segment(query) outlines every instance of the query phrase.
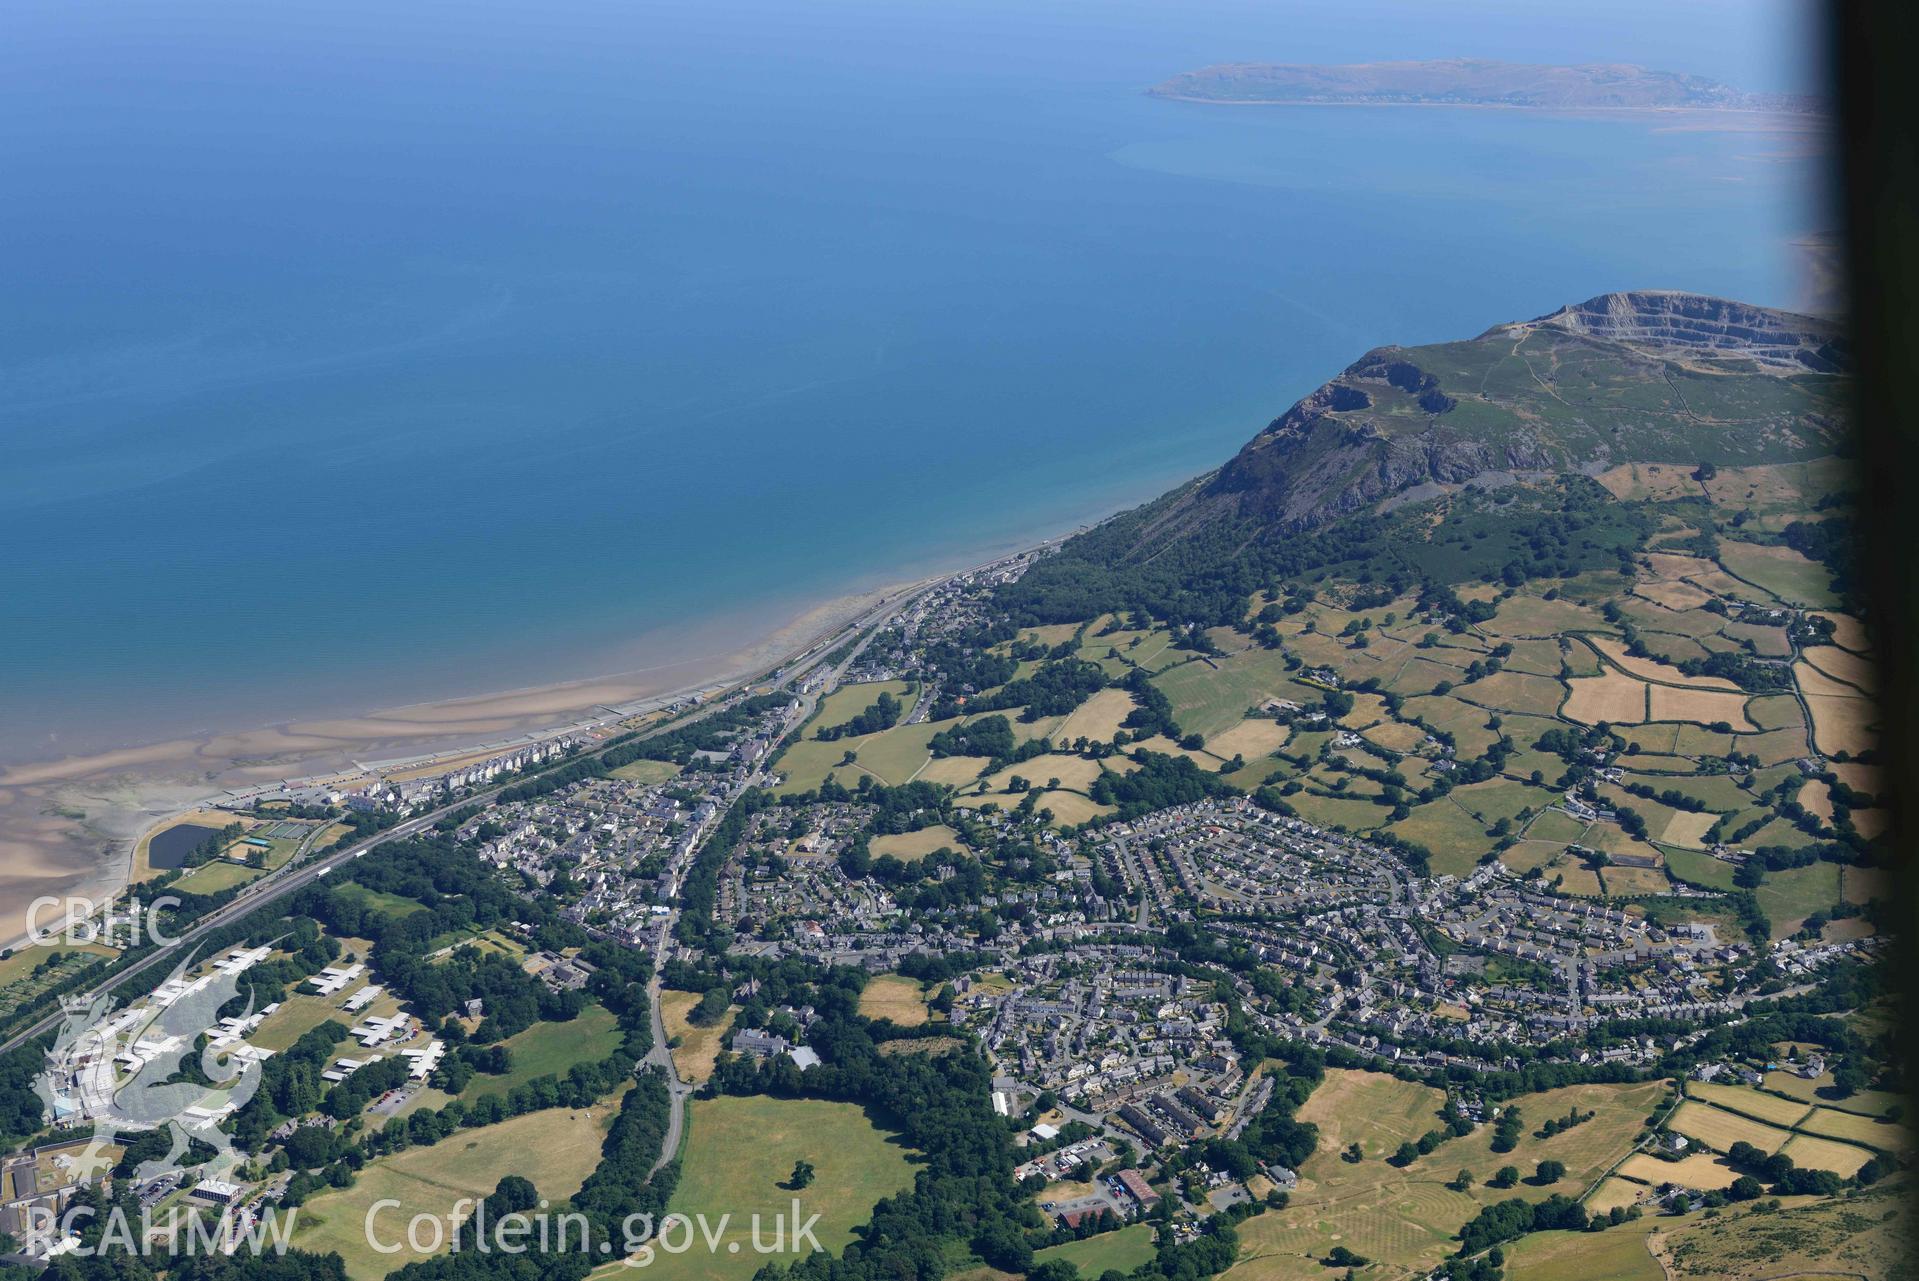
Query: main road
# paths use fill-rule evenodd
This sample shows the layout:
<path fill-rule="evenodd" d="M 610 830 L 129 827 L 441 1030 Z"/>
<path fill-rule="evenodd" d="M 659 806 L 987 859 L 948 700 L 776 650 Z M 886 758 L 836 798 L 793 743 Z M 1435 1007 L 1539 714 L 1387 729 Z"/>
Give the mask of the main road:
<path fill-rule="evenodd" d="M 202 917 L 181 934 L 130 965 L 71 995 L 90 1002 L 126 981 L 176 957 L 214 931 L 331 873 L 334 869 L 382 845 L 414 835 L 448 815 L 472 807 L 489 808 L 511 783 L 505 783 L 408 819 L 370 837 L 300 865 L 290 864 L 246 886 L 234 899 Z M 921 581 L 882 598 L 874 607 L 813 644 L 778 669 L 770 688 L 784 688 L 813 670 L 825 656 L 900 612 L 946 576 Z M 735 704 L 757 680 L 742 683 L 705 706 L 641 732 L 638 738 L 651 738 L 701 720 Z M 57 1008 L 0 1044 L 2 1054 L 52 1029 L 64 1015 Z M 866 645 L 862 639 L 834 669 L 834 681 Z M 664 1054 L 664 1043 L 655 1000 L 656 1049 Z M 678 1135 L 676 1131 L 666 1151 L 676 1151 Z M 601 756 L 615 744 L 581 758 Z M 679 1100 L 676 1094 L 675 1131 L 678 1127 Z"/>
<path fill-rule="evenodd" d="M 658 1157 L 649 1173 L 649 1178 L 678 1156 L 684 1132 L 685 1103 L 696 1087 L 681 1078 L 672 1055 L 662 1009 L 663 992 L 661 970 L 667 960 L 680 913 L 677 901 L 689 864 L 698 854 L 689 851 L 670 862 L 665 879 L 669 898 L 675 900 L 669 911 L 660 915 L 653 953 L 654 963 L 648 989 L 654 1043 L 643 1061 L 663 1071 L 669 1091 L 669 1122 Z M 846 671 L 866 649 L 877 626 L 858 640 L 813 693 L 802 695 L 799 714 L 793 717 L 774 745 L 808 721 L 820 697 L 837 686 Z M 930 584 L 920 584 L 898 600 L 889 614 L 896 613 L 924 592 Z M 815 656 L 837 647 L 823 644 L 811 648 L 804 657 Z M 837 633 L 835 639 L 841 643 L 849 630 L 856 631 L 863 623 Z M 787 680 L 802 673 L 796 670 Z"/>

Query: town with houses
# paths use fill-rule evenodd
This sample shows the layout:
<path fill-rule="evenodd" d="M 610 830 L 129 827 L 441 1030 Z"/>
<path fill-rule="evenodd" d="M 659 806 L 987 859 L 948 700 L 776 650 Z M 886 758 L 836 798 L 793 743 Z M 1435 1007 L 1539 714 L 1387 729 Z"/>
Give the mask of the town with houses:
<path fill-rule="evenodd" d="M 1154 1172 L 1190 1145 L 1243 1135 L 1273 1099 L 1274 1077 L 1244 1055 L 1236 1017 L 1266 1036 L 1380 1070 L 1448 1073 L 1457 1081 L 1542 1061 L 1649 1069 L 1762 998 L 1806 992 L 1832 964 L 1873 958 L 1881 938 L 1753 940 L 1717 919 L 1684 920 L 1565 890 L 1489 858 L 1465 874 L 1422 874 L 1393 846 L 1318 825 L 1244 795 L 1221 795 L 1070 825 L 1003 794 L 996 804 L 960 805 L 961 786 L 909 817 L 905 837 L 935 829 L 941 839 L 905 858 L 882 858 L 883 784 L 796 789 L 792 764 L 831 697 L 904 682 L 913 700 L 898 724 L 920 726 L 941 696 L 962 701 L 979 691 L 925 659 L 975 634 L 993 586 L 1019 573 L 1019 564 L 938 584 L 837 661 L 762 687 L 721 733 L 680 756 L 463 811 L 451 835 L 523 892 L 545 896 L 590 936 L 656 952 L 656 965 L 800 960 L 817 967 L 853 966 L 871 975 L 934 974 L 923 986 L 936 1016 L 989 1060 L 995 1110 L 1020 1126 L 1021 1180 L 1054 1185 L 1103 1170 L 1080 1194 L 1049 1197 L 1041 1209 L 1064 1230 L 1162 1215 L 1165 1196 L 1177 1199 L 1171 1230 L 1190 1236 L 1197 1218 L 1252 1199 L 1247 1181 L 1219 1173 L 1170 1185 Z M 127 1104 L 142 1082 L 204 1048 L 229 1072 L 184 1104 L 175 1085 L 159 1100 L 208 1137 L 246 1101 L 234 1085 L 276 1052 L 249 1040 L 281 1007 L 217 1014 L 238 977 L 272 950 L 256 946 L 204 959 L 58 1045 L 47 1120 L 66 1130 L 97 1126 L 120 1142 L 154 1122 Z M 363 951 L 317 970 L 296 989 L 348 1029 L 320 1076 L 332 1087 L 391 1057 L 405 1061 L 404 1081 L 369 1101 L 369 1115 L 391 1115 L 438 1079 L 450 1044 L 391 994 Z M 609 740 L 599 729 L 572 733 L 445 771 L 356 789 L 298 788 L 236 801 L 416 815 Z M 0 1229 L 17 1233 L 88 1180 L 83 1143 L 14 1158 Z M 268 1205 L 287 1181 L 234 1154 L 183 1188 L 177 1168 L 153 1175 L 141 1197 Z M 688 879 L 736 809 L 743 816 L 712 873 L 717 945 L 707 955 L 670 932 Z M 731 1027 L 724 1052 L 812 1067 L 811 1008 L 783 1008 L 764 1026 Z M 553 993 L 582 991 L 595 970 L 584 958 L 525 946 L 519 963 Z M 1313 728 L 1328 714 L 1277 699 L 1261 711 Z M 1758 1080 L 1750 1064 L 1704 1064 L 1699 1082 Z M 1273 1162 L 1261 1167 L 1263 1196 L 1295 1187 L 1298 1171 Z M 1495 1114 L 1466 1086 L 1453 1099 L 1469 1122 Z M 1559 803 L 1582 822 L 1602 818 L 1573 786 Z M 1314 669 L 1303 678 L 1337 690 L 1339 673 Z M 1613 1024 L 1668 1029 L 1609 1037 Z M 1795 1068 L 1817 1077 L 1826 1063 L 1815 1057 Z"/>

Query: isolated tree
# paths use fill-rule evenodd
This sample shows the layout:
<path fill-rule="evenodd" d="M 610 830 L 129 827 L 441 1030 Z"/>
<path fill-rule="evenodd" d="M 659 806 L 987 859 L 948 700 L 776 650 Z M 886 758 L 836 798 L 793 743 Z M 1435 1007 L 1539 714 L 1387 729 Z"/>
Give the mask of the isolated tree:
<path fill-rule="evenodd" d="M 689 1020 L 699 1026 L 709 1026 L 718 1021 L 729 1007 L 730 1003 L 728 992 L 725 986 L 716 986 L 706 991 L 694 1009 Z"/>
<path fill-rule="evenodd" d="M 789 1188 L 795 1190 L 803 1189 L 811 1184 L 815 1177 L 815 1167 L 809 1162 L 803 1159 L 797 1161 L 787 1183 Z"/>

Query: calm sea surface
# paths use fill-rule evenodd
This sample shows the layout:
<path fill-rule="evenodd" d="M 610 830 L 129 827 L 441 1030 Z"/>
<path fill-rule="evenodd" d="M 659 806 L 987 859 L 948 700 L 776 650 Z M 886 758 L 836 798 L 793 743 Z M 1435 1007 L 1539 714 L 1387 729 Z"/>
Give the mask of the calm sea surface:
<path fill-rule="evenodd" d="M 1791 139 L 1492 111 L 1224 108 L 1153 101 L 1140 90 L 1176 70 L 1229 59 L 1353 60 L 1470 54 L 1546 60 L 1634 59 L 1769 88 L 1791 86 L 1793 49 L 1763 5 L 1604 5 L 1545 30 L 1535 5 L 1485 5 L 1473 22 L 1379 0 L 1310 16 L 1283 4 L 718 3 L 29 0 L 9 6 L 0 78 L 0 758 L 633 668 L 779 623 L 804 603 L 1069 527 L 1219 462 L 1257 427 L 1371 345 L 1453 338 L 1618 287 L 1683 287 L 1789 306 L 1801 287 L 1786 245 L 1820 221 L 1800 194 L 1820 170 Z"/>

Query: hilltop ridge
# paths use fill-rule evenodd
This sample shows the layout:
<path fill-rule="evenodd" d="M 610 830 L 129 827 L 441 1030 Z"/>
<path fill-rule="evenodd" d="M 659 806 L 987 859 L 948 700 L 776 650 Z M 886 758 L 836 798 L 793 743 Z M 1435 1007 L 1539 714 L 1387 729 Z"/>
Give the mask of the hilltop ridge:
<path fill-rule="evenodd" d="M 1217 64 L 1176 75 L 1147 90 L 1153 96 L 1199 102 L 1251 104 L 1337 104 L 1491 106 L 1540 110 L 1727 110 L 1816 115 L 1826 108 L 1821 100 L 1807 96 L 1748 92 L 1706 77 L 1624 64 L 1549 65 L 1512 63 L 1486 59 L 1449 59 L 1330 65 L 1243 62 Z"/>
<path fill-rule="evenodd" d="M 1503 324 L 1465 342 L 1374 349 L 1272 421 L 1211 479 L 1166 515 L 1168 528 L 1225 515 L 1250 516 L 1293 530 L 1318 525 L 1423 483 L 1459 485 L 1491 472 L 1591 472 L 1625 461 L 1737 464 L 1831 452 L 1839 426 L 1829 381 L 1845 366 L 1844 343 L 1831 321 L 1706 296 L 1664 291 L 1635 291 L 1602 295 L 1532 320 Z"/>
<path fill-rule="evenodd" d="M 1807 460 L 1840 452 L 1844 434 L 1845 339 L 1833 321 L 1704 295 L 1657 290 L 1606 293 L 1530 320 L 1503 323 L 1461 342 L 1374 348 L 1271 421 L 1221 466 L 1074 539 L 1034 574 L 1028 596 L 1072 580 L 1075 597 L 1181 593 L 1202 577 L 1218 581 L 1341 556 L 1350 548 L 1407 545 L 1351 522 L 1404 514 L 1415 504 L 1499 489 L 1506 509 L 1565 510 L 1603 500 L 1603 490 L 1554 482 L 1590 478 L 1625 463 L 1737 466 Z"/>

